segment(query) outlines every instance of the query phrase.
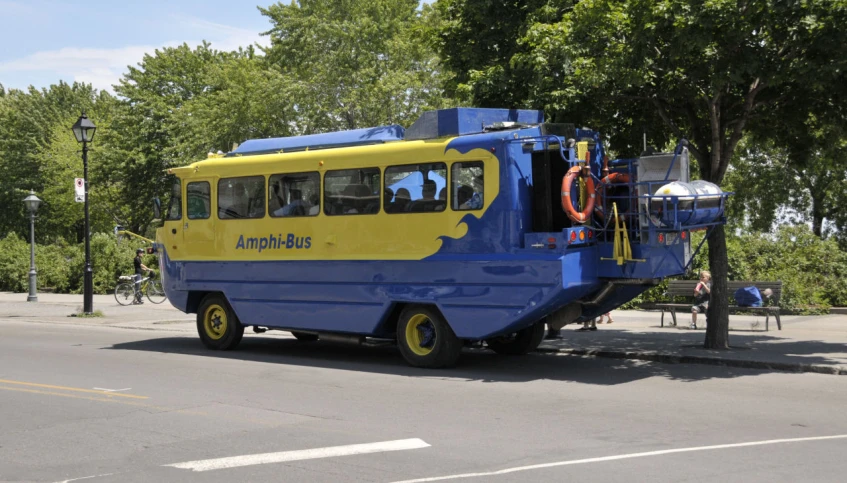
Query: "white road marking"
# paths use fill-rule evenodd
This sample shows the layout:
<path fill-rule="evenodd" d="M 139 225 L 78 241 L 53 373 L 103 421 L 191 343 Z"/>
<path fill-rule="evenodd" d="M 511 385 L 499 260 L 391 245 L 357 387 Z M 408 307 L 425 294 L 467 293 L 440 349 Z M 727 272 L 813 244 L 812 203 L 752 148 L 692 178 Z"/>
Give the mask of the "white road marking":
<path fill-rule="evenodd" d="M 109 474 L 103 474 L 84 477 L 71 479 L 62 481 L 56 483 L 66 483 L 88 479 L 101 477 L 113 475 L 115 473 L 111 473 Z"/>
<path fill-rule="evenodd" d="M 840 435 L 771 440 L 741 443 L 683 448 L 600 457 L 582 459 L 541 464 L 510 468 L 490 472 L 470 473 L 397 481 L 393 483 L 417 483 L 467 478 L 497 476 L 516 472 L 534 470 L 554 467 L 590 463 L 654 456 L 677 453 L 723 449 L 754 446 L 838 439 L 847 438 L 847 434 Z"/>
<path fill-rule="evenodd" d="M 202 460 L 171 464 L 165 466 L 191 470 L 198 472 L 254 465 L 285 462 L 341 456 L 425 448 L 431 446 L 419 438 L 363 444 L 358 444 L 302 450 L 239 456 Z"/>
<path fill-rule="evenodd" d="M 131 388 L 117 389 L 110 389 L 94 387 L 93 389 L 102 391 L 107 392 L 119 392 L 131 390 Z"/>

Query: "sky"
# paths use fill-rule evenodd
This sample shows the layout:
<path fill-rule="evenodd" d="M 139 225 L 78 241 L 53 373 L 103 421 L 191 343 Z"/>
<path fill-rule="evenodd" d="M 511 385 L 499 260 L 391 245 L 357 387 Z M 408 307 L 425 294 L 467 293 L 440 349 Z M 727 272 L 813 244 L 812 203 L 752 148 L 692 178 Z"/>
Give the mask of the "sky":
<path fill-rule="evenodd" d="M 276 2 L 269 0 L 263 2 L 230 0 L 129 0 L 119 1 L 85 0 L 72 1 L 48 0 L 0 0 L 0 83 L 6 88 L 26 89 L 31 85 L 39 89 L 63 81 L 70 83 L 77 81 L 91 84 L 98 89 L 112 91 L 112 87 L 127 70 L 127 66 L 139 63 L 145 53 L 154 53 L 155 49 L 185 43 L 193 47 L 206 40 L 217 50 L 232 50 L 255 43 L 269 45 L 268 38 L 259 34 L 270 29 L 270 23 L 258 10 L 256 5 L 266 6 Z"/>

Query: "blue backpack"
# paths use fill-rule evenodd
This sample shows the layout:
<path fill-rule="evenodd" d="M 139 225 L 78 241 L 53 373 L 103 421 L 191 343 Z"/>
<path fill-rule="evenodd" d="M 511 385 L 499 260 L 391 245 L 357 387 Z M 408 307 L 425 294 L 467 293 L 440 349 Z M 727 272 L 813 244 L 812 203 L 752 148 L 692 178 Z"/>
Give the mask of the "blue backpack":
<path fill-rule="evenodd" d="M 737 289 L 733 295 L 738 306 L 761 307 L 763 301 L 759 291 L 756 287 L 752 286 Z"/>

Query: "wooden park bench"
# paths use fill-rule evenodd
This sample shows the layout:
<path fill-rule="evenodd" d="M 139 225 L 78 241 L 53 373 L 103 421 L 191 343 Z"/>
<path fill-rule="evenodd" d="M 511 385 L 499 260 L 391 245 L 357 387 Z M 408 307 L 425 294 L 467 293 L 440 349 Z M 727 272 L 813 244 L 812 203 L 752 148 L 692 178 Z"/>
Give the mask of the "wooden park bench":
<path fill-rule="evenodd" d="M 728 281 L 727 291 L 730 304 L 728 308 L 730 314 L 748 312 L 766 315 L 766 331 L 769 330 L 769 319 L 772 314 L 775 318 L 779 330 L 781 330 L 780 310 L 779 303 L 783 283 L 779 281 Z M 666 311 L 670 313 L 673 321 L 673 325 L 677 326 L 676 311 L 681 310 L 690 314 L 694 296 L 694 289 L 699 280 L 671 280 L 665 295 L 671 297 L 671 302 L 651 304 L 652 308 L 661 310 L 661 327 L 664 327 L 664 316 Z M 766 299 L 763 296 L 763 306 L 759 307 L 741 306 L 735 304 L 734 295 L 736 289 L 754 286 L 762 293 L 769 288 L 773 293 L 771 297 Z M 678 298 L 684 298 L 688 303 L 677 302 Z M 712 299 L 710 303 L 715 303 Z"/>

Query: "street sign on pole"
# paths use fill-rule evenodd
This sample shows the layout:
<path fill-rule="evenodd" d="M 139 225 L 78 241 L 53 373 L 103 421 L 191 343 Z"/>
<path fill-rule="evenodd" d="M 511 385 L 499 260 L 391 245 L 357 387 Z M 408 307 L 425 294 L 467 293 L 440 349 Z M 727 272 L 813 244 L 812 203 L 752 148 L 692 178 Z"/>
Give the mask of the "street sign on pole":
<path fill-rule="evenodd" d="M 75 178 L 75 202 L 85 202 L 85 195 L 84 178 Z"/>

